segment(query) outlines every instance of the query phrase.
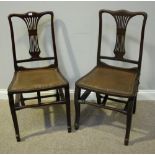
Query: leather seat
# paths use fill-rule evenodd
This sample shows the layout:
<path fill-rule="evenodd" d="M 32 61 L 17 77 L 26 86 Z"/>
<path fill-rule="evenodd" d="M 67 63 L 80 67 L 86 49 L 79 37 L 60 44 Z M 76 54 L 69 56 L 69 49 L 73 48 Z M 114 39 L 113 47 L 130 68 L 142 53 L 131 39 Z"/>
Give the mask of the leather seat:
<path fill-rule="evenodd" d="M 8 90 L 10 92 L 19 92 L 34 91 L 40 89 L 38 90 L 50 89 L 55 87 L 62 86 L 60 87 L 67 85 L 68 83 L 61 74 L 58 70 L 59 69 L 53 68 L 49 68 L 45 69 L 29 70 L 24 70 L 16 72 L 14 76 L 13 80 Z"/>
<path fill-rule="evenodd" d="M 77 81 L 77 85 L 81 87 L 81 88 L 93 90 L 102 93 L 107 93 L 113 95 L 129 96 L 133 96 L 136 90 L 135 89 L 135 83 L 138 82 L 137 77 L 137 73 L 133 70 L 128 69 L 123 69 L 108 67 L 104 66 L 106 67 L 96 67 L 85 76 L 79 80 Z"/>

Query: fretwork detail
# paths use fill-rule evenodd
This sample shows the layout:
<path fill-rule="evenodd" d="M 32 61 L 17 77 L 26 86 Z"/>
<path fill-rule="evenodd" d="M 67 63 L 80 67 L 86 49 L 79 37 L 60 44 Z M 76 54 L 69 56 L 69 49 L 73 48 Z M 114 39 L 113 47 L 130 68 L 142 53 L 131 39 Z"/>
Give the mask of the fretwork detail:
<path fill-rule="evenodd" d="M 118 15 L 114 16 L 116 22 L 117 28 L 117 34 L 115 47 L 114 51 L 115 57 L 119 59 L 123 59 L 123 57 L 125 53 L 125 38 L 126 28 L 129 21 L 131 17 L 129 16 L 125 16 Z"/>
<path fill-rule="evenodd" d="M 29 42 L 30 46 L 29 51 L 30 54 L 32 59 L 39 58 L 40 52 L 39 44 L 38 43 L 37 28 L 38 22 L 40 18 L 39 17 L 27 16 L 29 17 L 25 17 L 23 18 L 27 26 L 29 35 Z"/>

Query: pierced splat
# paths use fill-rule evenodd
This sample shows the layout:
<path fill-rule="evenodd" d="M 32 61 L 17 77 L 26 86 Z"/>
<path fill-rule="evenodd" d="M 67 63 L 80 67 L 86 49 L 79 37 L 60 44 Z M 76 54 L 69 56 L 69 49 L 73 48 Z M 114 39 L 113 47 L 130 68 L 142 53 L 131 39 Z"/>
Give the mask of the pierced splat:
<path fill-rule="evenodd" d="M 125 38 L 126 28 L 129 21 L 131 17 L 132 16 L 128 16 L 122 15 L 124 16 L 120 15 L 116 15 L 114 16 L 116 23 L 117 27 L 116 42 L 114 51 L 115 57 L 119 59 L 123 59 L 123 57 L 125 54 Z"/>
<path fill-rule="evenodd" d="M 54 29 L 54 20 L 53 22 L 54 15 L 52 11 L 38 12 L 30 12 L 32 11 L 22 14 L 18 14 L 14 13 L 9 15 L 8 18 L 10 26 L 11 38 L 12 42 L 12 46 L 14 62 L 14 66 L 16 71 L 24 69 L 28 69 L 23 66 L 24 65 L 19 65 L 26 62 L 43 61 L 52 61 L 49 63 L 51 64 L 45 67 L 56 67 L 58 66 L 56 48 L 55 38 Z M 28 31 L 29 41 L 29 50 L 30 58 L 17 59 L 16 52 L 15 38 L 14 34 L 13 23 L 13 19 L 15 18 L 19 19 L 18 18 L 22 19 L 26 26 Z M 51 36 L 54 56 L 53 57 L 49 56 L 41 56 L 41 50 L 39 46 L 39 40 L 37 30 L 39 22 L 39 21 L 43 16 L 46 17 L 48 16 L 48 22 L 50 21 L 51 26 L 50 24 L 51 30 L 50 29 Z M 49 18 L 50 16 L 50 20 Z"/>
<path fill-rule="evenodd" d="M 40 18 L 40 17 L 33 15 L 33 13 L 29 12 L 31 13 L 27 13 L 27 17 L 26 15 L 23 19 L 25 22 L 27 26 L 29 35 L 29 42 L 30 46 L 29 51 L 30 54 L 32 59 L 39 58 L 40 52 L 39 44 L 38 43 L 37 28 L 38 22 Z"/>

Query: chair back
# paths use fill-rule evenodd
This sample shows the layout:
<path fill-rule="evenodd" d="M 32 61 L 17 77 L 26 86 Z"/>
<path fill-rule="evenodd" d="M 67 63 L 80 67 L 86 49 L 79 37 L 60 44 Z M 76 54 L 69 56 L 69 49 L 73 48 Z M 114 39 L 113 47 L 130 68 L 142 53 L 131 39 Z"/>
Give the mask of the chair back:
<path fill-rule="evenodd" d="M 11 35 L 12 45 L 13 54 L 14 62 L 14 66 L 15 70 L 25 69 L 23 68 L 25 67 L 19 66 L 19 64 L 27 62 L 35 61 L 39 61 L 52 60 L 55 62 L 46 67 L 56 67 L 58 66 L 56 50 L 55 38 L 54 31 L 54 25 L 53 21 L 54 15 L 52 11 L 48 11 L 46 12 L 40 12 L 42 13 L 34 12 L 28 12 L 24 14 L 10 14 L 8 17 L 9 22 L 10 26 Z M 16 50 L 15 43 L 15 38 L 14 34 L 13 23 L 12 21 L 14 17 L 17 17 L 21 19 L 25 22 L 28 31 L 29 43 L 29 50 L 30 58 L 27 59 L 17 60 Z M 46 15 L 50 15 L 51 29 L 52 44 L 51 42 L 52 46 L 53 45 L 54 56 L 50 57 L 51 56 L 45 57 L 41 57 L 40 55 L 41 51 L 39 45 L 37 27 L 38 29 L 38 23 L 42 17 Z"/>
<path fill-rule="evenodd" d="M 144 12 L 132 12 L 125 10 L 119 10 L 115 11 L 107 10 L 100 10 L 99 13 L 99 28 L 98 45 L 97 63 L 97 65 L 103 65 L 107 64 L 101 61 L 102 59 L 104 62 L 104 59 L 120 61 L 129 63 L 136 64 L 137 67 L 136 67 L 140 72 L 141 66 L 142 57 L 143 51 L 143 45 L 145 26 L 147 18 L 147 14 Z M 141 33 L 140 39 L 139 56 L 138 60 L 133 60 L 124 58 L 124 56 L 126 52 L 125 46 L 125 42 L 126 32 L 127 26 L 131 18 L 135 17 L 138 16 L 142 16 L 143 18 Z M 114 49 L 114 57 L 110 56 L 101 56 L 101 50 L 102 32 L 102 16 L 105 12 L 106 13 L 112 16 L 114 19 L 116 23 L 116 41 Z"/>

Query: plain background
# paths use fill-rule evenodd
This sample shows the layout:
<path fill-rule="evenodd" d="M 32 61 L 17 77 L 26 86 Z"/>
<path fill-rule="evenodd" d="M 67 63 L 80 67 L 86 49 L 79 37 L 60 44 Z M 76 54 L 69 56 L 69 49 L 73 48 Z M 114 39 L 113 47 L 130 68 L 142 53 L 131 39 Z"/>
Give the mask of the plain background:
<path fill-rule="evenodd" d="M 112 10 L 123 9 L 127 9 L 131 11 L 143 11 L 147 12 L 148 16 L 145 33 L 143 61 L 142 66 L 140 84 L 140 90 L 155 90 L 155 52 L 155 42 L 154 38 L 155 34 L 155 2 L 121 2 L 123 1 L 115 2 L 60 2 L 21 2 L 0 2 L 0 74 L 0 89 L 7 89 L 8 86 L 12 78 L 14 70 L 13 64 L 12 51 L 12 47 L 10 35 L 10 30 L 8 20 L 7 18 L 10 13 L 24 13 L 30 11 L 48 11 L 52 10 L 55 15 L 55 32 L 57 48 L 59 64 L 59 67 L 62 72 L 69 81 L 70 83 L 70 88 L 74 90 L 74 83 L 77 79 L 85 74 L 93 68 L 96 64 L 97 47 L 98 31 L 98 11 L 101 9 L 108 9 Z M 139 28 L 131 26 L 131 30 L 127 33 L 131 36 L 139 31 Z M 104 31 L 110 34 L 112 34 L 108 32 L 114 32 L 108 26 L 104 26 Z M 129 37 L 129 41 L 133 44 L 132 49 L 137 48 L 137 44 L 134 44 L 135 40 Z M 109 42 L 112 39 L 108 39 L 106 45 L 110 45 Z M 135 57 L 134 52 L 131 52 L 131 56 Z M 130 44 L 127 44 L 127 47 L 130 47 Z M 113 48 L 113 45 L 109 46 Z M 19 46 L 21 46 L 19 41 Z"/>

